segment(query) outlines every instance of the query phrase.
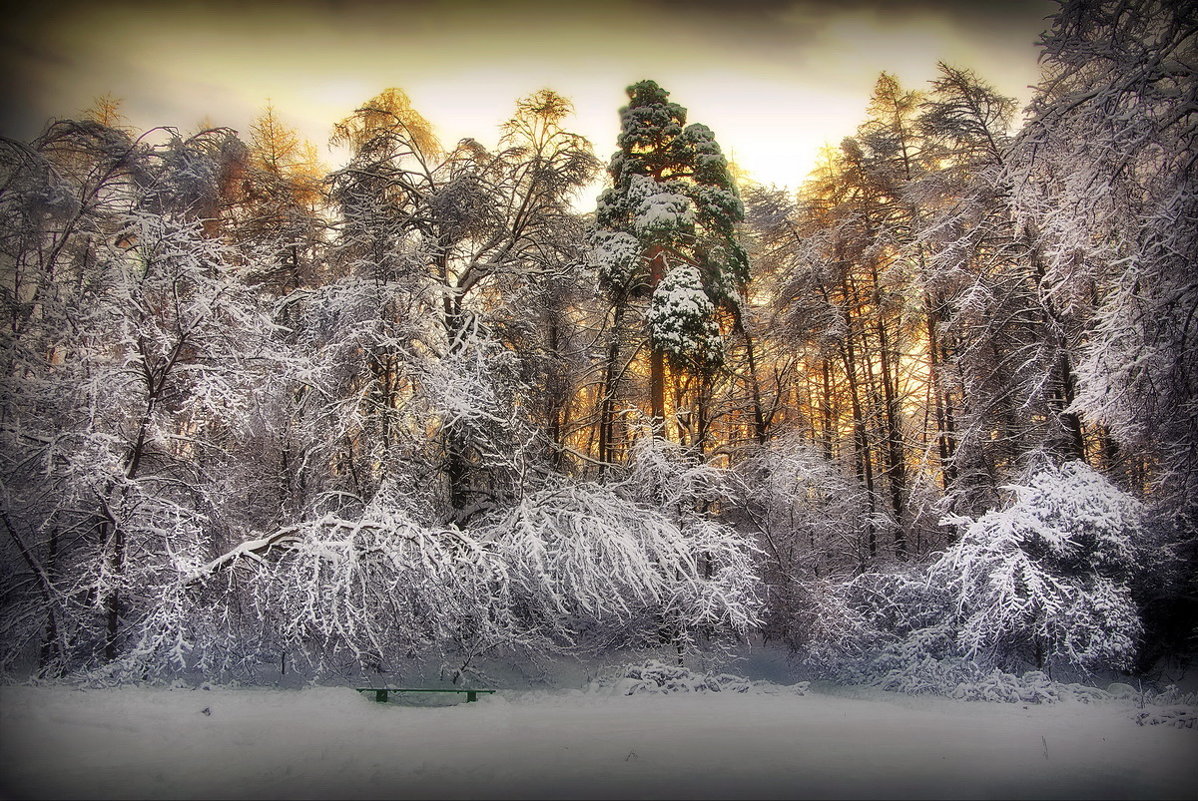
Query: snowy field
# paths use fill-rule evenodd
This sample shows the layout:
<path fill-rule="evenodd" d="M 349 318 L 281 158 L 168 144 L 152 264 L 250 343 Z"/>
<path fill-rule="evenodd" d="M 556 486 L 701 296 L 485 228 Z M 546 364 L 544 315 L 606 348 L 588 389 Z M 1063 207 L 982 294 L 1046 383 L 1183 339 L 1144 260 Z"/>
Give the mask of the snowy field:
<path fill-rule="evenodd" d="M 806 694 L 688 694 L 653 696 L 571 691 L 537 691 L 484 696 L 477 702 L 436 705 L 379 704 L 349 688 L 271 689 L 93 689 L 8 686 L 0 688 L 0 795 L 9 798 L 869 798 L 1192 798 L 1198 795 L 1198 730 L 1136 725 L 1127 703 L 1030 705 L 969 702 L 813 685 Z"/>

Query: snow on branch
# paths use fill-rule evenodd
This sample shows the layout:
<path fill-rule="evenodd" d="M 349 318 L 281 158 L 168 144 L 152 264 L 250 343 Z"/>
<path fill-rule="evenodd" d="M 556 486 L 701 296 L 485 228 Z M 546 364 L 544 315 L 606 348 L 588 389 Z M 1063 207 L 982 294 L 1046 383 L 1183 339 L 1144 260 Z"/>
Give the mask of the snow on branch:
<path fill-rule="evenodd" d="M 303 655 L 316 667 L 347 658 L 361 666 L 394 665 L 406 655 L 436 653 L 466 655 L 507 650 L 589 651 L 616 643 L 654 643 L 668 630 L 685 640 L 690 629 L 744 633 L 758 622 L 760 607 L 751 545 L 730 528 L 710 520 L 692 518 L 679 522 L 652 508 L 632 503 L 601 484 L 560 484 L 531 493 L 513 507 L 493 512 L 473 528 L 428 526 L 413 519 L 408 513 L 375 500 L 355 520 L 329 514 L 246 541 L 188 574 L 183 584 L 199 592 L 221 573 L 228 575 L 229 591 L 210 598 L 216 618 L 231 619 L 227 606 L 243 595 L 254 612 L 239 648 L 248 654 L 279 647 Z M 227 630 L 207 642 L 202 631 L 158 640 L 193 644 L 199 661 L 230 648 Z M 243 564 L 249 572 L 227 573 L 233 564 Z M 167 626 L 190 626 L 182 617 Z"/>

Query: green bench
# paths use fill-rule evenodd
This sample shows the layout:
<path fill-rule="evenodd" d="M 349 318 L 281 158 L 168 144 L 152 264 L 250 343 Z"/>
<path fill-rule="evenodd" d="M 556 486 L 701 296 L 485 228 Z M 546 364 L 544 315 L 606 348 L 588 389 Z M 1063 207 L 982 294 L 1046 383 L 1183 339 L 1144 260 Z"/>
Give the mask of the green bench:
<path fill-rule="evenodd" d="M 382 703 L 388 702 L 390 693 L 465 693 L 467 702 L 477 701 L 478 694 L 492 694 L 497 691 L 493 689 L 462 689 L 454 688 L 450 689 L 440 688 L 355 688 L 359 693 L 375 693 L 375 701 Z"/>

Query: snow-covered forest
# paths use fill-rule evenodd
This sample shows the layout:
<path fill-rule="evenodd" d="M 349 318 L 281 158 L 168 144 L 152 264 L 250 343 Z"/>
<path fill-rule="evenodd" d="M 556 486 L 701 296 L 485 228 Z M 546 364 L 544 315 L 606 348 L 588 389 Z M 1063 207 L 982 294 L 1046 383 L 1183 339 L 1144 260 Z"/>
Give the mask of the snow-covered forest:
<path fill-rule="evenodd" d="M 336 684 L 368 676 L 401 683 L 412 663 L 437 662 L 446 681 L 467 683 L 496 661 L 533 666 L 657 647 L 683 661 L 754 637 L 785 645 L 812 676 L 909 692 L 1028 700 L 1053 682 L 1144 675 L 1164 658 L 1187 659 L 1198 642 L 1198 89 L 1194 6 L 1165 0 L 1065 0 L 1042 38 L 1042 78 L 1026 110 L 971 71 L 943 63 L 929 86 L 905 86 L 883 72 L 856 134 L 829 151 L 798 194 L 755 183 L 721 152 L 718 120 L 689 120 L 684 98 L 648 79 L 628 87 L 628 105 L 611 113 L 619 150 L 603 154 L 571 129 L 571 100 L 547 89 L 517 100 L 499 135 L 444 143 L 401 88 L 384 89 L 332 129 L 349 160 L 331 169 L 269 107 L 249 130 L 132 129 L 112 97 L 24 142 L 0 138 L 0 582 L 0 671 L 8 681 L 169 682 L 184 677 L 253 683 L 265 668 Z M 606 174 L 602 196 L 578 201 L 579 190 Z"/>

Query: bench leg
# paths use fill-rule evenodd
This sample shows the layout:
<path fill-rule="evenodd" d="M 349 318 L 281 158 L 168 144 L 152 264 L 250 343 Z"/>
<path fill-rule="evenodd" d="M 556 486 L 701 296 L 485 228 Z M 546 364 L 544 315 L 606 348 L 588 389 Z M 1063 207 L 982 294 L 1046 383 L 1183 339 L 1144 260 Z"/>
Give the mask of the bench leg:
<path fill-rule="evenodd" d="M 474 691 L 467 691 L 467 697 L 466 702 L 472 702 L 477 701 L 477 693 Z"/>
<path fill-rule="evenodd" d="M 384 689 L 377 689 L 375 692 L 375 701 L 382 703 L 386 703 L 388 700 L 388 690 Z"/>

